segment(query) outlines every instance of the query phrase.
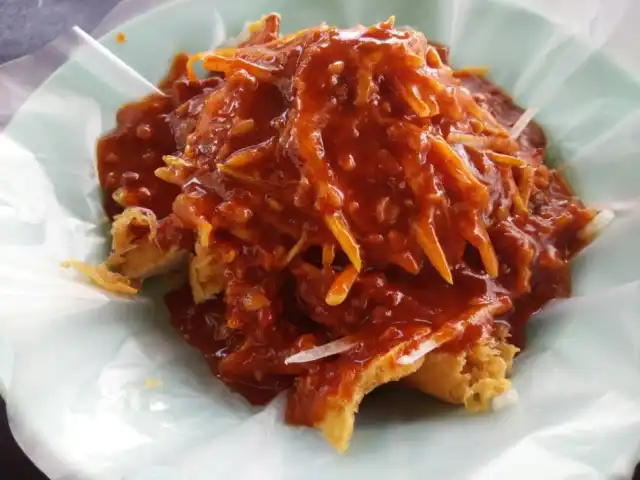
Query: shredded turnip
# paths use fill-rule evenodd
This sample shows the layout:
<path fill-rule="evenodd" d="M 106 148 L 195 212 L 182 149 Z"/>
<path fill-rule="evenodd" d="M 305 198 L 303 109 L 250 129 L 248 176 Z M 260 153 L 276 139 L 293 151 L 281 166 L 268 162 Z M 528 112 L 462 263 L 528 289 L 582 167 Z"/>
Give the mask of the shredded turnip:
<path fill-rule="evenodd" d="M 448 324 L 442 327 L 436 332 L 432 332 L 426 340 L 414 351 L 401 357 L 397 361 L 398 364 L 405 365 L 412 364 L 424 356 L 448 342 L 458 338 L 463 332 L 466 325 L 472 322 L 480 322 L 485 317 L 489 318 L 495 314 L 497 310 L 501 310 L 501 301 L 493 304 L 484 306 L 477 309 L 473 312 L 468 312 L 464 314 L 456 321 Z"/>
<path fill-rule="evenodd" d="M 497 411 L 501 410 L 508 407 L 512 406 L 518 403 L 519 399 L 518 392 L 513 388 L 490 400 L 492 410 Z"/>
<path fill-rule="evenodd" d="M 596 202 L 594 203 L 590 202 L 589 207 L 595 210 L 602 211 L 606 210 L 610 210 L 614 213 L 619 213 L 626 212 L 637 209 L 640 204 L 640 197 L 630 198 L 631 199 L 612 201 Z"/>
<path fill-rule="evenodd" d="M 415 350 L 411 353 L 403 356 L 398 359 L 397 363 L 401 365 L 409 365 L 415 362 L 427 354 L 440 346 L 443 342 L 439 342 L 431 338 L 421 344 L 419 348 Z"/>
<path fill-rule="evenodd" d="M 587 240 L 592 238 L 599 234 L 615 217 L 614 211 L 606 209 L 601 211 L 585 226 L 578 232 L 578 238 L 582 240 Z"/>
<path fill-rule="evenodd" d="M 538 108 L 527 108 L 513 126 L 510 131 L 510 135 L 512 139 L 517 139 L 532 120 L 539 110 Z"/>
<path fill-rule="evenodd" d="M 304 363 L 313 361 L 341 353 L 350 349 L 357 345 L 357 341 L 345 337 L 326 344 L 314 347 L 310 349 L 299 352 L 287 358 L 284 362 L 285 364 L 298 363 Z"/>
<path fill-rule="evenodd" d="M 245 41 L 249 38 L 250 34 L 250 27 L 255 23 L 253 22 L 247 21 L 238 35 L 234 36 L 227 37 L 217 48 L 232 48 L 237 47 L 240 43 Z"/>

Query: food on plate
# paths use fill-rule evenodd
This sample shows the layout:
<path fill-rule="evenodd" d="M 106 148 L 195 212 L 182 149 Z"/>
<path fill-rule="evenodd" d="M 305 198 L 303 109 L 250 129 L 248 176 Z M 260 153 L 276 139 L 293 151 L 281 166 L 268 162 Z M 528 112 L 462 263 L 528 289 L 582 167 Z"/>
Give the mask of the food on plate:
<path fill-rule="evenodd" d="M 443 400 L 481 411 L 511 386 L 508 378 L 517 350 L 523 346 L 525 321 L 549 300 L 570 295 L 569 261 L 589 240 L 579 233 L 595 216 L 574 195 L 560 173 L 544 164 L 546 140 L 541 128 L 478 68 L 455 70 L 449 64 L 446 46 L 430 42 L 418 31 L 394 28 L 393 19 L 371 26 L 343 30 L 323 25 L 282 36 L 274 13 L 249 26 L 237 45 L 191 55 L 178 54 L 158 93 L 120 108 L 116 128 L 100 139 L 98 146 L 99 174 L 112 224 L 113 250 L 105 264 L 88 272 L 92 278 L 121 292 L 137 290 L 144 279 L 177 269 L 185 273 L 185 284 L 165 297 L 174 327 L 203 354 L 219 379 L 254 403 L 263 403 L 288 389 L 287 422 L 317 427 L 340 452 L 348 448 L 359 404 L 369 391 L 396 380 Z M 195 75 L 199 64 L 208 73 Z"/>

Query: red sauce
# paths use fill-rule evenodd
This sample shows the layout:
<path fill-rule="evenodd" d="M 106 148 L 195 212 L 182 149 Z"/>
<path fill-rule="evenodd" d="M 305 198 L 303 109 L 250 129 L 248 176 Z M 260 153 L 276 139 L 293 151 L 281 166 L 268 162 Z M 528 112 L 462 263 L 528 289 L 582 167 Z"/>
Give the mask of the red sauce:
<path fill-rule="evenodd" d="M 185 56 L 178 56 L 159 94 L 125 106 L 118 113 L 116 129 L 101 139 L 98 146 L 99 172 L 110 216 L 121 212 L 123 205 L 149 207 L 159 217 L 178 218 L 186 230 L 211 225 L 207 248 L 227 252 L 225 294 L 194 306 L 189 287 L 166 296 L 174 327 L 204 355 L 214 373 L 253 402 L 262 403 L 295 384 L 301 394 L 290 401 L 290 421 L 313 424 L 321 416 L 322 398 L 339 389 L 372 358 L 402 344 L 408 352 L 444 325 L 467 318 L 470 309 L 498 304 L 498 315 L 510 325 L 514 342 L 524 346 L 526 321 L 550 299 L 570 295 L 569 259 L 582 247 L 576 234 L 592 217 L 556 172 L 542 165 L 546 140 L 540 127 L 531 122 L 515 143 L 503 132 L 523 113 L 508 96 L 485 78 L 469 75 L 455 78 L 446 66 L 446 49 L 430 47 L 422 36 L 380 24 L 362 32 L 315 28 L 288 40 L 276 40 L 278 24 L 269 24 L 240 47 L 269 43 L 268 51 L 248 48 L 235 56 L 211 55 L 203 59 L 212 76 L 202 80 L 188 80 Z M 347 336 L 358 345 L 340 356 L 309 363 L 285 365 L 284 360 L 291 354 Z M 443 348 L 454 352 L 467 348 L 493 329 L 493 318 L 469 323 L 463 335 Z M 332 306 L 325 300 L 337 278 L 360 262 L 362 267 L 344 301 Z M 457 135 L 491 140 L 491 148 L 467 146 L 450 140 L 455 156 L 443 140 Z M 435 236 L 442 249 L 441 263 L 431 241 L 421 240 L 421 234 Z M 497 121 L 477 119 L 477 104 L 489 111 Z M 179 159 L 171 164 L 156 175 L 166 154 Z M 348 235 L 340 237 L 334 230 L 336 223 L 346 227 Z M 286 255 L 295 245 L 300 251 L 285 261 Z M 503 159 L 515 158 L 521 163 L 506 166 Z"/>
<path fill-rule="evenodd" d="M 152 209 L 160 218 L 170 214 L 173 201 L 180 191 L 179 187 L 165 182 L 155 176 L 155 170 L 164 165 L 162 156 L 176 153 L 183 146 L 187 134 L 193 129 L 194 117 L 202 106 L 204 96 L 222 81 L 217 77 L 194 83 L 188 81 L 186 77 L 186 68 L 187 56 L 181 53 L 175 59 L 168 75 L 159 86 L 163 94 L 154 94 L 140 101 L 125 105 L 118 111 L 115 129 L 100 139 L 97 146 L 97 153 L 99 177 L 105 196 L 105 208 L 110 218 L 121 212 L 123 208 L 111 197 L 117 189 L 122 189 L 125 206 L 141 206 Z M 188 105 L 192 117 L 182 119 L 176 111 L 178 106 Z"/>

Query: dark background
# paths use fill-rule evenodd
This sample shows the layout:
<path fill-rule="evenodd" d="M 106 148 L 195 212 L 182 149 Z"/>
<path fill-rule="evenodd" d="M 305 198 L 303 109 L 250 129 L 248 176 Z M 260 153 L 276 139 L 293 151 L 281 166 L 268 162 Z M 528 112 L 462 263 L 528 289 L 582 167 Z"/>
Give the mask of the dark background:
<path fill-rule="evenodd" d="M 68 30 L 74 25 L 78 25 L 88 32 L 94 29 L 109 11 L 117 4 L 120 0 L 0 0 L 0 64 L 33 52 Z M 0 478 L 27 480 L 46 480 L 45 476 L 30 462 L 15 443 L 8 428 L 4 401 L 0 400 Z M 640 480 L 640 468 L 637 468 L 633 479 Z"/>

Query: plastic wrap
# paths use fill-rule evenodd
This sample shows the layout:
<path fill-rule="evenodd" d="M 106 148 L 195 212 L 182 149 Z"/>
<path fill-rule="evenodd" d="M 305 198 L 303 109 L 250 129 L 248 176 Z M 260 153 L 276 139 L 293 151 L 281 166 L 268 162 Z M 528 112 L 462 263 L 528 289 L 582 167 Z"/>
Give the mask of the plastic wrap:
<path fill-rule="evenodd" d="M 0 121 L 11 121 L 0 137 L 0 392 L 7 402 L 12 431 L 25 452 L 53 479 L 100 478 L 152 479 L 207 478 L 312 479 L 329 477 L 466 479 L 525 478 L 629 478 L 640 453 L 640 257 L 636 243 L 640 235 L 640 85 L 632 72 L 640 70 L 640 54 L 632 47 L 640 38 L 633 22 L 640 10 L 632 1 L 370 0 L 262 0 L 226 2 L 186 0 L 174 2 L 127 1 L 118 7 L 92 37 L 77 28 L 38 53 L 0 68 Z M 574 263 L 574 298 L 552 304 L 530 322 L 530 345 L 517 360 L 513 379 L 520 398 L 517 405 L 494 413 L 472 416 L 414 393 L 383 392 L 364 402 L 349 453 L 340 457 L 314 430 L 283 425 L 281 397 L 263 409 L 253 408 L 211 376 L 203 360 L 172 331 L 161 303 L 153 302 L 153 292 L 131 301 L 99 291 L 58 265 L 72 256 L 92 263 L 103 260 L 109 242 L 94 162 L 95 139 L 113 126 L 117 107 L 153 89 L 177 50 L 198 51 L 212 47 L 241 30 L 244 23 L 272 11 L 281 12 L 285 32 L 326 21 L 343 26 L 372 23 L 396 13 L 398 23 L 414 26 L 430 38 L 451 44 L 454 65 L 489 65 L 491 79 L 513 94 L 519 105 L 538 109 L 535 119 L 543 125 L 550 141 L 550 161 L 565 169 L 576 190 L 587 203 L 616 212 L 616 218 Z M 126 43 L 116 42 L 117 31 L 125 32 Z M 39 86 L 53 67 L 63 66 Z"/>

